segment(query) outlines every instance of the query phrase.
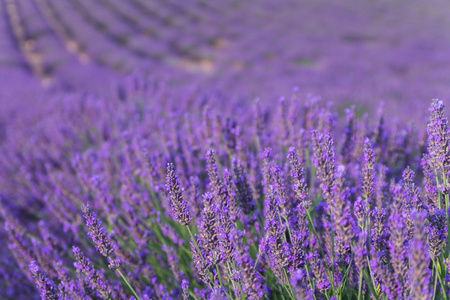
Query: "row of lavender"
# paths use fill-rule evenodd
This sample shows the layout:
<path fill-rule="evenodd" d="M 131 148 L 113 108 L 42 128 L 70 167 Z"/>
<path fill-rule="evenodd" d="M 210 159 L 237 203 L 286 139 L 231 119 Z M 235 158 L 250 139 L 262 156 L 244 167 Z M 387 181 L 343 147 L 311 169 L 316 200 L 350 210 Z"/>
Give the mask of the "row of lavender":
<path fill-rule="evenodd" d="M 448 262 L 449 191 L 448 182 L 450 134 L 441 102 L 433 100 L 427 132 L 398 124 L 386 124 L 382 105 L 374 119 L 359 115 L 355 107 L 347 110 L 342 121 L 330 106 L 317 99 L 300 99 L 296 93 L 272 107 L 262 108 L 258 101 L 250 106 L 215 95 L 204 97 L 193 92 L 174 96 L 157 83 L 130 81 L 117 98 L 69 97 L 58 99 L 40 122 L 25 130 L 9 131 L 2 145 L 1 190 L 2 242 L 1 257 L 0 288 L 5 298 L 24 299 L 81 299 L 367 299 L 448 299 Z"/>
<path fill-rule="evenodd" d="M 393 103 L 406 100 L 415 102 L 419 111 L 425 111 L 424 99 L 430 95 L 447 98 L 446 84 L 450 77 L 447 69 L 449 40 L 443 29 L 449 23 L 445 14 L 449 4 L 442 0 L 433 0 L 433 5 L 377 2 L 369 4 L 348 0 L 330 6 L 328 1 L 293 1 L 280 4 L 273 0 L 262 4 L 257 1 L 216 3 L 200 1 L 156 1 L 151 3 L 142 0 L 124 1 L 91 1 L 1 0 L 0 5 L 0 34 L 2 38 L 0 45 L 0 76 L 5 78 L 2 91 L 15 84 L 20 92 L 22 82 L 33 77 L 38 90 L 41 83 L 47 87 L 63 86 L 64 88 L 103 91 L 119 74 L 136 69 L 153 72 L 158 69 L 158 78 L 170 74 L 184 85 L 199 81 L 206 86 L 219 83 L 226 89 L 256 95 L 279 96 L 296 84 L 334 101 L 349 103 L 358 100 L 366 107 L 372 108 L 371 98 L 391 100 L 387 107 L 394 107 Z"/>
<path fill-rule="evenodd" d="M 190 41 L 188 45 L 181 45 L 186 38 L 191 39 L 193 33 L 183 34 L 183 30 L 191 27 L 181 23 L 203 19 L 184 8 L 185 4 L 176 4 L 172 2 L 162 2 L 157 5 L 140 1 L 131 1 L 124 3 L 117 1 L 105 1 L 99 4 L 80 1 L 55 2 L 46 0 L 19 1 L 1 0 L 0 5 L 0 33 L 2 37 L 0 61 L 0 71 L 22 72 L 33 77 L 45 87 L 63 86 L 72 88 L 81 86 L 94 88 L 103 85 L 101 80 L 85 81 L 86 74 L 96 77 L 109 80 L 121 72 L 128 72 L 137 68 L 147 70 L 156 68 L 168 71 L 171 64 L 189 56 L 187 52 L 197 41 Z M 215 39 L 203 37 L 205 41 L 198 43 L 211 48 L 209 41 Z M 209 13 L 199 10 L 199 14 L 210 17 Z M 197 58 L 201 51 L 196 51 Z"/>
<path fill-rule="evenodd" d="M 80 68 L 87 64 L 104 67 L 113 71 L 126 72 L 136 69 L 149 69 L 157 66 L 161 69 L 165 65 L 190 71 L 210 72 L 213 64 L 212 57 L 228 43 L 228 39 L 236 35 L 242 35 L 242 28 L 227 25 L 231 18 L 244 18 L 244 16 L 238 17 L 234 13 L 246 14 L 246 8 L 219 13 L 222 8 L 215 5 L 193 1 L 182 3 L 174 1 L 151 3 L 140 0 L 130 1 L 126 3 L 118 1 L 102 1 L 95 3 L 80 1 L 55 2 L 46 0 L 20 1 L 3 0 L 0 7 L 0 12 L 4 17 L 0 26 L 5 39 L 2 48 L 4 52 L 0 63 L 2 67 L 13 66 L 27 71 L 35 75 L 46 86 L 53 82 L 70 79 L 67 68 L 73 67 Z M 255 18 L 256 23 L 262 23 L 264 19 Z M 264 8 L 259 10 L 264 15 L 268 13 Z M 254 27 L 245 26 L 247 31 Z"/>

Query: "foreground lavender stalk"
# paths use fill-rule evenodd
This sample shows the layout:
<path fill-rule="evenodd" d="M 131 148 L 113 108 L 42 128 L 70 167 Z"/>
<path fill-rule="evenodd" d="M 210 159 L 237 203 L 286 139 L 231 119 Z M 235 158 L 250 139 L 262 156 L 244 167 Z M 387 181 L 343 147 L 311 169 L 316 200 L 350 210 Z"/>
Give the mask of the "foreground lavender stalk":
<path fill-rule="evenodd" d="M 329 134 L 324 134 L 313 131 L 312 135 L 312 139 L 314 155 L 314 163 L 317 169 L 318 174 L 318 178 L 320 181 L 320 186 L 322 190 L 324 198 L 327 202 L 332 200 L 332 190 L 334 186 L 335 180 L 335 154 L 334 141 Z"/>
<path fill-rule="evenodd" d="M 35 280 L 37 287 L 40 292 L 42 300 L 54 300 L 59 299 L 59 294 L 53 281 L 51 281 L 45 272 L 41 270 L 35 261 L 32 261 L 29 267 L 29 269 Z"/>
<path fill-rule="evenodd" d="M 450 203 L 449 194 L 450 190 L 448 187 L 448 172 L 450 168 L 450 135 L 447 118 L 445 117 L 444 110 L 444 106 L 443 102 L 436 99 L 434 99 L 429 110 L 430 114 L 430 119 L 427 127 L 428 139 L 428 145 L 429 159 L 435 173 L 437 187 L 441 187 L 441 192 L 438 197 L 438 208 L 441 209 L 441 195 L 443 195 L 445 199 L 445 208 L 447 223 L 447 232 L 450 232 L 450 219 L 449 212 Z M 447 243 L 447 250 L 450 250 L 450 236 L 448 236 Z"/>
<path fill-rule="evenodd" d="M 87 283 L 88 283 L 96 290 L 100 293 L 102 299 L 107 299 L 112 296 L 112 292 L 108 283 L 104 281 L 101 277 L 98 272 L 94 267 L 90 260 L 84 255 L 78 247 L 73 247 L 73 252 L 77 261 L 74 265 L 76 269 L 79 274 L 78 276 L 82 279 L 86 279 Z"/>
<path fill-rule="evenodd" d="M 432 299 L 433 294 L 431 288 L 432 278 L 432 274 L 429 268 L 430 262 L 430 255 L 428 250 L 426 230 L 425 223 L 426 213 L 415 211 L 413 218 L 415 226 L 413 238 L 411 241 L 411 248 L 409 260 L 410 262 L 410 280 L 411 292 L 413 296 L 413 299 L 427 300 Z"/>
<path fill-rule="evenodd" d="M 242 234 L 236 229 L 233 233 L 233 242 L 235 246 L 235 250 L 233 254 L 234 255 L 239 274 L 242 281 L 242 292 L 247 296 L 249 300 L 254 300 L 263 299 L 267 292 L 267 288 L 263 278 L 257 271 L 254 267 L 254 261 L 248 253 L 249 248 L 243 246 L 240 240 Z"/>
<path fill-rule="evenodd" d="M 94 242 L 98 251 L 104 256 L 109 257 L 113 251 L 113 247 L 109 238 L 106 233 L 106 229 L 102 226 L 102 222 L 99 220 L 97 218 L 90 208 L 89 203 L 82 207 L 83 211 L 83 216 L 85 219 L 88 230 L 88 234 Z"/>
<path fill-rule="evenodd" d="M 362 174 L 363 172 L 363 182 L 362 187 L 363 191 L 363 195 L 369 208 L 373 206 L 374 197 L 375 193 L 375 156 L 372 145 L 371 140 L 367 139 L 364 143 L 364 164 Z"/>
<path fill-rule="evenodd" d="M 443 102 L 436 99 L 434 99 L 430 108 L 430 120 L 427 127 L 428 139 L 428 150 L 433 167 L 438 173 L 443 172 L 444 176 L 449 171 L 450 163 L 450 142 L 448 122 L 444 112 L 444 106 Z"/>
<path fill-rule="evenodd" d="M 180 224 L 187 225 L 191 222 L 192 218 L 188 210 L 187 202 L 183 198 L 183 191 L 184 191 L 181 187 L 177 173 L 173 163 L 167 164 L 166 188 L 169 195 L 170 204 L 172 211 L 173 216 L 176 221 L 177 220 Z"/>
<path fill-rule="evenodd" d="M 294 191 L 297 198 L 303 209 L 307 209 L 311 206 L 311 202 L 308 198 L 308 192 L 304 169 L 300 164 L 298 156 L 296 151 L 294 147 L 290 147 L 289 150 L 288 157 L 290 164 L 291 172 L 291 176 L 294 181 Z"/>

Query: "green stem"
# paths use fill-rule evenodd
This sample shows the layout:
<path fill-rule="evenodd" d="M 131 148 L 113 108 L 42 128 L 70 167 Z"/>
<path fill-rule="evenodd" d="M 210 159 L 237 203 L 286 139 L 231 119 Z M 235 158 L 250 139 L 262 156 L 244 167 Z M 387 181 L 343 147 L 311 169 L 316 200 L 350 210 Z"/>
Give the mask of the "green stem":
<path fill-rule="evenodd" d="M 216 270 L 218 275 L 219 281 L 221 286 L 223 286 L 223 285 L 220 273 L 219 267 L 216 263 Z"/>
<path fill-rule="evenodd" d="M 362 283 L 362 279 L 363 275 L 361 270 L 359 277 L 359 281 L 358 296 L 358 300 L 362 299 L 361 298 Z"/>
<path fill-rule="evenodd" d="M 445 206 L 447 225 L 447 232 L 449 232 L 450 234 L 450 226 L 449 207 L 449 194 L 446 193 L 444 196 L 445 200 Z M 448 184 L 448 181 L 445 172 L 442 175 L 445 188 Z M 450 235 L 448 235 L 447 250 L 447 252 L 450 252 Z"/>
<path fill-rule="evenodd" d="M 306 264 L 305 269 L 307 274 L 308 280 L 310 284 L 311 290 L 313 290 L 314 291 L 315 289 L 314 283 L 309 273 L 309 269 L 308 264 Z M 315 300 L 317 300 L 315 294 L 316 293 L 313 293 L 313 296 Z"/>
<path fill-rule="evenodd" d="M 256 269 L 259 259 L 261 255 L 261 252 L 258 252 L 258 255 L 255 261 L 254 269 Z"/>
<path fill-rule="evenodd" d="M 442 193 L 438 192 L 438 202 L 439 200 L 438 205 L 439 209 L 442 209 L 442 207 L 441 194 Z M 436 170 L 435 171 L 435 176 L 437 187 L 439 187 L 439 180 Z"/>
<path fill-rule="evenodd" d="M 194 298 L 196 300 L 198 300 L 197 296 L 191 291 L 189 291 L 190 296 Z"/>
<path fill-rule="evenodd" d="M 374 277 L 370 264 L 369 258 L 367 255 L 367 264 L 369 272 L 370 278 L 372 282 L 373 287 L 376 293 L 376 295 L 375 295 L 378 300 L 380 295 L 378 295 L 377 286 L 375 284 Z M 368 284 L 367 280 L 366 278 L 366 283 Z"/>
<path fill-rule="evenodd" d="M 136 298 L 138 300 L 140 300 L 140 298 L 135 291 L 128 281 L 119 269 L 117 269 L 118 272 L 127 285 L 130 289 Z"/>
<path fill-rule="evenodd" d="M 434 286 L 433 293 L 433 297 L 432 299 L 434 300 L 436 296 L 436 291 L 437 285 L 438 273 L 436 269 L 435 271 L 435 277 Z M 434 266 L 433 269 L 435 269 Z"/>
<path fill-rule="evenodd" d="M 233 284 L 233 288 L 234 292 L 236 290 L 236 286 L 234 281 L 231 268 L 229 262 L 227 262 L 228 273 L 229 271 L 228 275 L 231 280 L 232 286 Z"/>
<path fill-rule="evenodd" d="M 447 232 L 450 233 L 450 225 L 449 208 L 449 196 L 447 193 L 445 196 L 446 215 L 447 223 Z M 447 251 L 448 254 L 450 251 L 450 235 L 448 234 Z"/>
<path fill-rule="evenodd" d="M 442 280 L 439 269 L 440 269 L 437 264 L 440 262 L 435 262 L 434 258 L 431 258 L 434 266 L 436 270 L 436 274 L 438 277 L 443 293 L 444 299 L 447 299 L 447 295 L 445 287 L 445 285 Z"/>
<path fill-rule="evenodd" d="M 333 217 L 332 219 L 333 213 L 333 211 L 331 205 L 330 206 L 330 212 L 331 228 L 331 233 L 332 241 L 331 245 L 332 249 L 332 256 L 331 254 L 332 262 L 332 281 L 331 286 L 332 284 L 333 295 L 334 293 L 334 285 L 335 277 L 334 279 L 335 271 L 335 261 L 334 240 L 333 221 Z"/>
<path fill-rule="evenodd" d="M 285 268 L 283 268 L 284 273 L 288 284 L 287 284 L 289 289 L 288 290 L 289 293 L 293 300 L 297 299 L 295 297 L 295 296 L 294 292 L 287 273 Z"/>

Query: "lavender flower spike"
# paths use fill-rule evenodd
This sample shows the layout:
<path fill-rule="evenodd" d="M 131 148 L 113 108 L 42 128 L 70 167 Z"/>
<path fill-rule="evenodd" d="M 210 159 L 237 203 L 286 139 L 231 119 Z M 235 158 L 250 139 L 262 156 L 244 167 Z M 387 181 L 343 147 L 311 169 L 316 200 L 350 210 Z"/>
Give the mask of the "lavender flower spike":
<path fill-rule="evenodd" d="M 434 215 L 430 216 L 429 237 L 428 239 L 429 243 L 429 249 L 431 254 L 434 258 L 438 258 L 441 254 L 444 247 L 447 234 L 446 219 L 445 210 L 436 210 Z"/>
<path fill-rule="evenodd" d="M 426 213 L 422 211 L 423 212 L 415 212 L 413 216 L 415 226 L 413 238 L 411 242 L 411 248 L 409 260 L 410 262 L 410 282 L 411 292 L 414 296 L 413 299 L 431 299 L 433 293 L 430 284 L 432 281 L 432 276 L 430 268 L 429 270 L 430 259 L 430 255 L 428 250 L 426 229 L 425 226 L 425 221 Z"/>
<path fill-rule="evenodd" d="M 46 273 L 46 272 L 40 270 L 40 269 L 36 261 L 32 261 L 29 266 L 29 269 L 35 280 L 36 284 L 37 287 L 40 292 L 41 298 L 43 300 L 47 300 L 58 299 L 59 297 L 56 287 L 53 281 L 50 280 Z"/>
<path fill-rule="evenodd" d="M 335 183 L 335 150 L 334 141 L 329 134 L 323 134 L 313 131 L 312 134 L 312 142 L 314 155 L 313 156 L 313 162 L 317 169 L 317 176 L 320 181 L 320 186 L 322 190 L 324 198 L 328 204 L 332 199 L 332 189 Z"/>
<path fill-rule="evenodd" d="M 190 299 L 189 292 L 189 280 L 185 279 L 184 280 L 183 278 L 181 286 L 182 285 L 183 296 L 183 300 L 188 300 Z"/>
<path fill-rule="evenodd" d="M 183 225 L 187 225 L 191 222 L 192 218 L 189 212 L 187 202 L 183 198 L 183 194 L 184 189 L 181 187 L 177 172 L 173 164 L 168 162 L 167 166 L 166 187 L 169 194 L 169 199 L 174 219 Z"/>
<path fill-rule="evenodd" d="M 255 204 L 253 198 L 253 192 L 247 179 L 247 176 L 239 160 L 233 158 L 233 168 L 234 180 L 238 202 L 242 209 L 245 214 L 248 214 L 255 209 Z"/>
<path fill-rule="evenodd" d="M 307 184 L 305 178 L 305 172 L 303 168 L 300 163 L 298 156 L 294 147 L 290 147 L 289 150 L 288 157 L 290 164 L 291 172 L 291 176 L 293 180 L 293 188 L 297 199 L 301 205 L 303 209 L 308 209 L 311 205 L 311 201 L 308 197 L 308 189 Z"/>
<path fill-rule="evenodd" d="M 371 207 L 375 192 L 375 157 L 373 149 L 372 142 L 367 138 L 364 144 L 364 165 L 362 173 L 363 173 L 363 189 L 364 197 L 369 207 Z"/>
<path fill-rule="evenodd" d="M 265 279 L 255 270 L 254 265 L 254 261 L 249 254 L 249 247 L 244 247 L 241 239 L 244 234 L 237 229 L 235 229 L 232 235 L 233 236 L 234 250 L 234 255 L 239 274 L 242 280 L 242 286 L 244 295 L 250 300 L 256 300 L 263 299 L 267 292 L 267 288 L 265 283 Z"/>
<path fill-rule="evenodd" d="M 214 197 L 212 193 L 208 192 L 204 194 L 203 199 L 204 207 L 201 214 L 201 222 L 199 226 L 199 230 L 202 243 L 206 251 L 210 252 L 214 250 L 218 244 L 218 224 L 215 210 L 214 209 Z"/>
<path fill-rule="evenodd" d="M 450 136 L 447 119 L 444 115 L 444 107 L 443 102 L 433 98 L 432 104 L 429 110 L 430 114 L 430 119 L 429 123 L 427 127 L 428 139 L 428 150 L 430 157 L 430 159 L 434 169 L 447 173 L 448 169 L 450 166 Z"/>
<path fill-rule="evenodd" d="M 222 184 L 220 178 L 216 160 L 215 153 L 213 149 L 209 149 L 206 154 L 207 173 L 210 180 L 212 189 L 217 193 L 221 190 Z"/>
<path fill-rule="evenodd" d="M 94 267 L 90 260 L 83 254 L 79 248 L 74 246 L 73 251 L 77 262 L 73 264 L 79 273 L 84 273 L 84 275 L 91 285 L 97 290 L 98 290 L 102 297 L 102 299 L 107 299 L 112 296 L 112 292 L 108 284 L 102 279 L 97 271 Z"/>
<path fill-rule="evenodd" d="M 88 228 L 88 234 L 96 245 L 96 249 L 104 256 L 109 256 L 113 252 L 113 248 L 110 240 L 106 233 L 106 230 L 101 221 L 97 219 L 95 213 L 92 212 L 89 206 L 89 202 L 86 205 L 82 207 L 83 211 L 83 215 L 86 221 L 86 224 Z"/>

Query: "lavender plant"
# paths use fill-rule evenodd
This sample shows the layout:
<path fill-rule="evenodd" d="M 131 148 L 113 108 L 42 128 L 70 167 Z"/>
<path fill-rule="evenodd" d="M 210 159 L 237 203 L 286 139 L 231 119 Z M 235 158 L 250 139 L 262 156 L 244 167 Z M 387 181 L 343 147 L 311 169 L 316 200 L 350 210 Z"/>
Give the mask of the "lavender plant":
<path fill-rule="evenodd" d="M 169 100 L 163 105 L 157 105 L 143 97 L 129 96 L 124 99 L 80 99 L 80 105 L 68 106 L 66 118 L 43 125 L 42 130 L 8 139 L 1 145 L 2 161 L 0 169 L 2 240 L 5 245 L 0 251 L 2 255 L 0 288 L 8 298 L 29 299 L 250 299 L 448 299 L 450 271 L 449 242 L 449 131 L 442 101 L 432 101 L 425 147 L 421 135 L 410 135 L 407 145 L 403 136 L 409 127 L 391 126 L 381 113 L 373 123 L 357 116 L 354 108 L 347 111 L 345 121 L 337 119 L 330 106 L 320 105 L 317 99 L 300 100 L 297 95 L 279 102 L 281 115 L 290 121 L 280 120 L 277 110 L 271 116 L 272 106 L 264 110 L 260 103 L 254 116 L 238 110 L 229 115 L 206 105 L 201 97 L 180 102 L 157 89 L 150 91 L 144 90 L 147 94 Z M 398 154 L 399 145 L 405 145 L 408 159 Z M 35 143 L 33 151 L 24 152 L 30 145 L 30 138 Z"/>

